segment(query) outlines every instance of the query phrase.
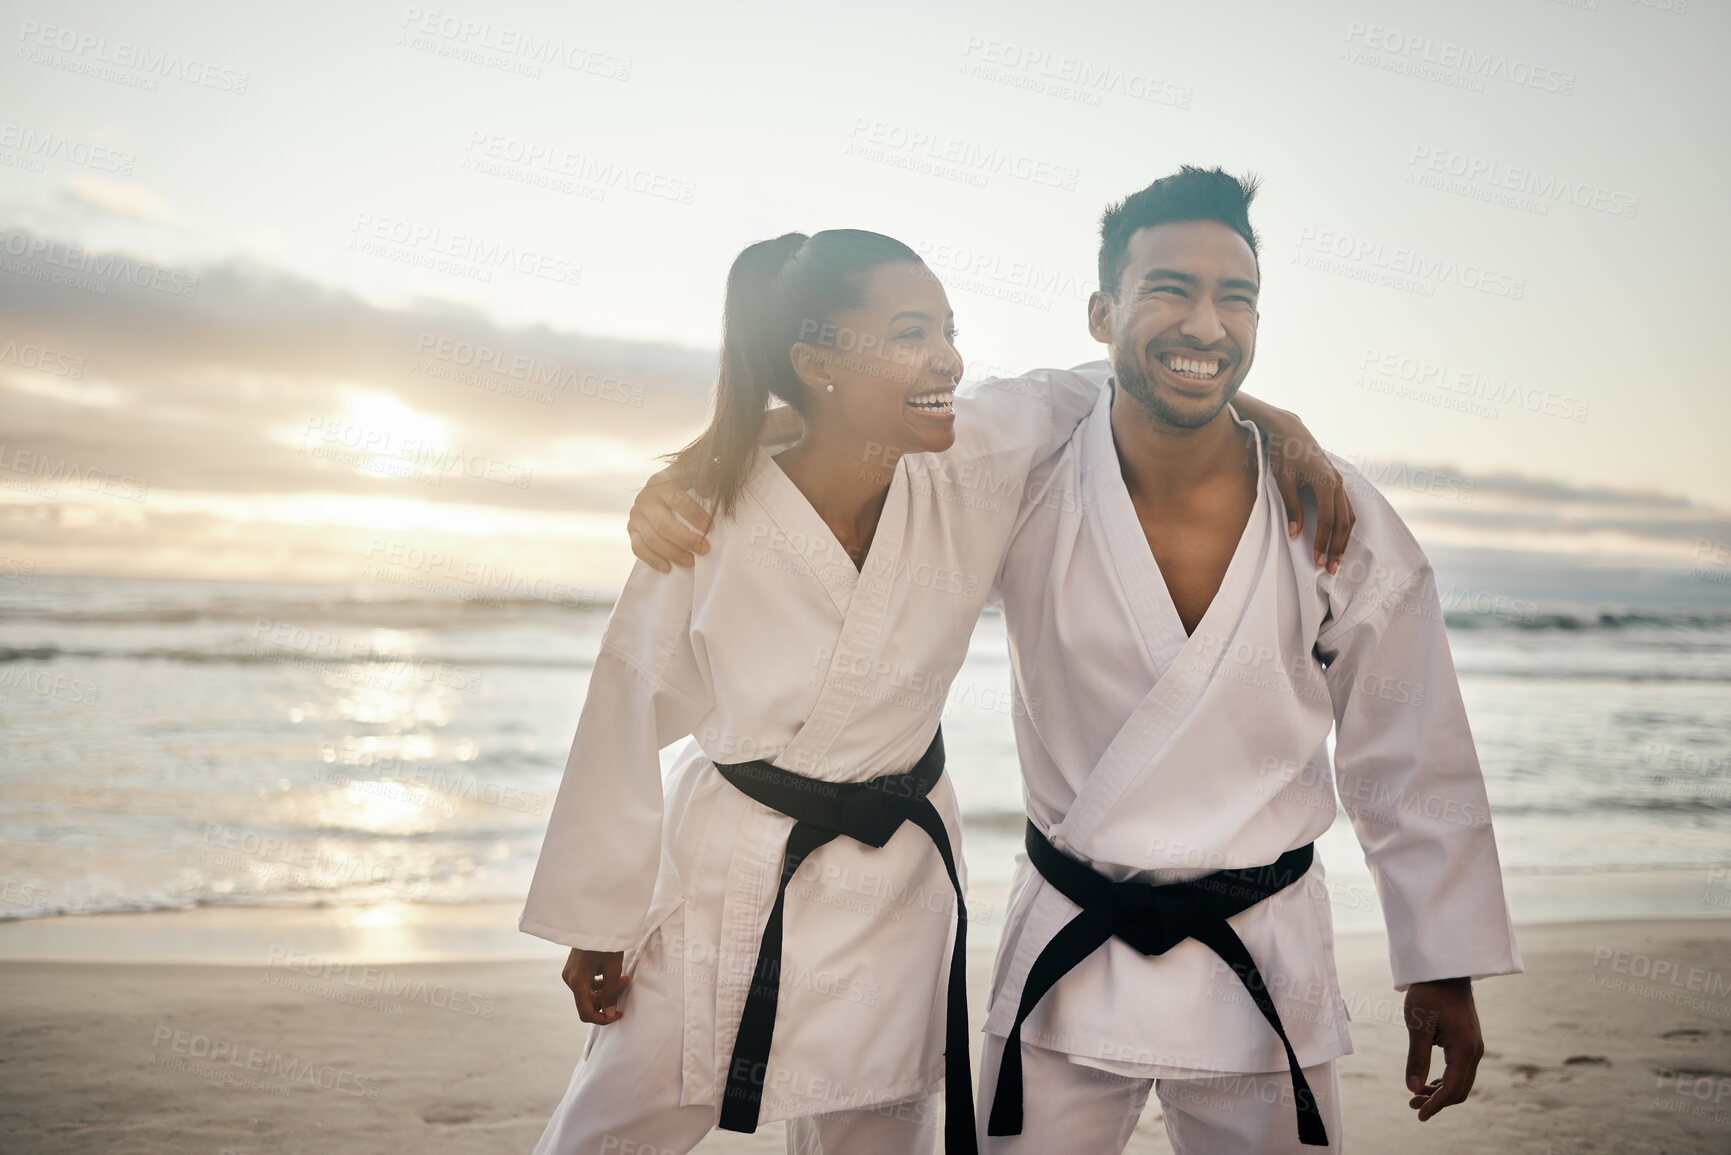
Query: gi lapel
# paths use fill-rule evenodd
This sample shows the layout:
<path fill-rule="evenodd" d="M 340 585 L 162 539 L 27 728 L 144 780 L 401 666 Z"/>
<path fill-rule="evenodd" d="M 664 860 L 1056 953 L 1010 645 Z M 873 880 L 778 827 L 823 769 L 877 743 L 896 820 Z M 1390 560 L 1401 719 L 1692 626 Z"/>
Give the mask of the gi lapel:
<path fill-rule="evenodd" d="M 846 616 L 859 575 L 843 547 L 800 490 L 789 479 L 767 449 L 760 447 L 758 461 L 746 485 L 746 492 L 760 506 L 768 521 L 751 527 L 746 532 L 752 550 L 779 553 L 791 559 L 794 569 L 809 571 L 824 586 L 841 617 Z"/>
<path fill-rule="evenodd" d="M 796 531 L 809 540 L 821 535 L 831 541 L 851 580 L 845 587 L 824 579 L 844 616 L 823 682 L 810 714 L 791 742 L 770 762 L 808 777 L 863 780 L 883 771 L 826 764 L 825 757 L 846 724 L 875 661 L 905 537 L 910 506 L 907 465 L 897 466 L 865 564 L 857 573 L 825 523 L 772 460 L 766 468 L 775 472 L 763 487 L 765 507 L 790 535 Z M 730 862 L 722 915 L 722 958 L 753 959 L 776 892 L 791 820 L 780 814 L 760 812 L 764 836 L 741 840 Z M 715 989 L 717 1014 L 711 1084 L 718 1104 L 752 973 L 749 967 L 717 970 Z"/>
<path fill-rule="evenodd" d="M 900 565 L 909 512 L 908 468 L 904 463 L 896 468 L 863 568 L 856 572 L 848 565 L 851 592 L 844 609 L 844 619 L 814 708 L 792 741 L 773 762 L 812 778 L 864 778 L 859 767 L 825 767 L 824 758 L 847 722 L 877 660 L 888 604 Z M 829 534 L 828 527 L 795 488 L 795 494 L 814 528 Z"/>
<path fill-rule="evenodd" d="M 1254 505 L 1221 585 L 1193 635 L 1184 641 L 1164 673 L 1157 670 L 1157 682 L 1121 728 L 1082 787 L 1065 818 L 1048 836 L 1061 848 L 1080 848 L 1130 785 L 1161 755 L 1174 729 L 1206 687 L 1215 666 L 1242 617 L 1248 593 L 1267 557 L 1270 516 L 1261 452 L 1257 452 L 1258 476 Z M 1091 416 L 1085 460 L 1089 515 L 1095 518 L 1138 629 L 1156 662 L 1172 649 L 1172 630 L 1183 636 L 1179 617 L 1142 529 L 1119 467 L 1107 407 Z"/>

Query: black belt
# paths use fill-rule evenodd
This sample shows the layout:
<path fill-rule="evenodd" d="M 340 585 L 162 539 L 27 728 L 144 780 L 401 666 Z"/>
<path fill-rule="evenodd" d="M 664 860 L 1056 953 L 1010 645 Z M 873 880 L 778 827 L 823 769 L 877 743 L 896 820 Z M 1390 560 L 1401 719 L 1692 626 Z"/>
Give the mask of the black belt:
<path fill-rule="evenodd" d="M 906 820 L 924 829 L 941 856 L 956 895 L 957 923 L 948 983 L 945 1055 L 946 1091 L 945 1150 L 972 1155 L 977 1149 L 972 1100 L 966 998 L 966 911 L 953 851 L 942 818 L 927 796 L 944 770 L 941 728 L 918 763 L 906 773 L 887 775 L 864 782 L 828 782 L 805 777 L 761 761 L 716 766 L 724 778 L 754 800 L 796 820 L 787 843 L 775 901 L 763 933 L 729 1068 L 719 1127 L 749 1134 L 756 1130 L 778 1004 L 785 893 L 794 874 L 808 854 L 842 834 L 874 848 L 881 848 Z"/>
<path fill-rule="evenodd" d="M 1235 971 L 1285 1047 L 1294 1089 L 1300 1143 L 1324 1147 L 1328 1143 L 1320 1112 L 1255 961 L 1226 920 L 1285 888 L 1309 871 L 1313 855 L 1312 843 L 1286 852 L 1269 866 L 1220 871 L 1189 881 L 1163 885 L 1112 881 L 1058 850 L 1029 821 L 1025 841 L 1030 861 L 1043 878 L 1083 910 L 1055 934 L 1037 957 L 1025 981 L 1016 1017 L 1004 1050 L 987 1130 L 992 1136 L 1022 1133 L 1022 1081 L 1021 1026 L 1036 1004 L 1057 981 L 1115 935 L 1148 957 L 1160 955 L 1190 937 L 1210 948 Z"/>

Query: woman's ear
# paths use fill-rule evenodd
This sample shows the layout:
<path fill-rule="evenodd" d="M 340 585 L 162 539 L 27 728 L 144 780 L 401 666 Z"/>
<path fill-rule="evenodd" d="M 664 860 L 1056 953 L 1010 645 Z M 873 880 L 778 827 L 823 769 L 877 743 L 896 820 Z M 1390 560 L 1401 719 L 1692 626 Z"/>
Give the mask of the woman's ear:
<path fill-rule="evenodd" d="M 805 342 L 798 342 L 793 345 L 790 354 L 794 370 L 809 395 L 832 392 L 836 380 L 835 367 L 828 351 Z"/>

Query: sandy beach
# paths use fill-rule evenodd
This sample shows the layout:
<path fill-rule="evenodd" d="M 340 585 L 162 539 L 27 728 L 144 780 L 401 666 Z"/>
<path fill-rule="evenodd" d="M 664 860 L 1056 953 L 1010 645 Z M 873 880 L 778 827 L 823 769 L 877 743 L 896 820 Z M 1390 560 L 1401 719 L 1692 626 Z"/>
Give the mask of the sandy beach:
<path fill-rule="evenodd" d="M 557 950 L 536 958 L 487 958 L 488 951 L 538 949 L 510 938 L 510 907 L 446 911 L 442 942 L 481 956 L 468 961 L 367 963 L 368 957 L 427 957 L 429 937 L 363 911 L 195 912 L 55 920 L 7 928 L 0 951 L 16 961 L 35 940 L 44 954 L 90 959 L 108 943 L 117 956 L 160 959 L 169 946 L 229 960 L 225 966 L 180 962 L 13 961 L 0 963 L 7 998 L 0 1017 L 6 1078 L 0 1081 L 0 1148 L 12 1153 L 143 1152 L 261 1155 L 278 1152 L 421 1153 L 528 1152 L 564 1086 L 586 1035 L 557 976 Z M 1522 928 L 1527 975 L 1480 983 L 1478 999 L 1488 1047 L 1471 1100 L 1420 1126 L 1411 1117 L 1401 1085 L 1406 1040 L 1380 934 L 1356 931 L 1339 937 L 1339 964 L 1357 1052 L 1341 1062 L 1347 1145 L 1353 1151 L 1414 1155 L 1463 1151 L 1677 1155 L 1731 1150 L 1731 918 L 1563 923 Z M 782 1151 L 782 1126 L 771 1124 L 754 1136 L 713 1134 L 698 1150 L 721 1153 Z M 1168 1152 L 1157 1104 L 1151 1102 L 1129 1151 Z M 969 961 L 971 990 L 986 989 L 994 934 L 983 934 Z"/>

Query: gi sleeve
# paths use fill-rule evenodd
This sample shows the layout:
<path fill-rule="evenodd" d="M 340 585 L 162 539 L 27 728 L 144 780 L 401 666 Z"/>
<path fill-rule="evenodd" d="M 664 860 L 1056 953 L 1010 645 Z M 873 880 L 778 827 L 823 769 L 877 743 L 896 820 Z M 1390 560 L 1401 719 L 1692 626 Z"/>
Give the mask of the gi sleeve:
<path fill-rule="evenodd" d="M 1341 574 L 1350 573 L 1353 562 L 1388 575 L 1359 583 L 1317 639 L 1317 655 L 1324 663 L 1337 726 L 1335 761 L 1340 798 L 1362 846 L 1384 910 L 1393 978 L 1401 991 L 1414 982 L 1518 973 L 1523 969 L 1506 903 L 1485 787 L 1447 641 L 1433 573 L 1414 542 L 1415 568 L 1386 568 L 1372 557 L 1348 558 Z"/>
<path fill-rule="evenodd" d="M 573 948 L 623 952 L 641 943 L 658 873 L 662 869 L 663 789 L 659 750 L 692 733 L 713 700 L 689 637 L 694 571 L 680 566 L 665 576 L 638 562 L 609 620 L 600 645 L 574 739 L 519 925 L 520 930 Z"/>
<path fill-rule="evenodd" d="M 1068 370 L 1039 369 L 1015 378 L 992 378 L 966 386 L 957 393 L 957 445 L 948 453 L 963 456 L 1014 453 L 1023 472 L 1060 450 L 1092 409 L 1110 374 L 1110 364 L 1100 360 Z"/>

